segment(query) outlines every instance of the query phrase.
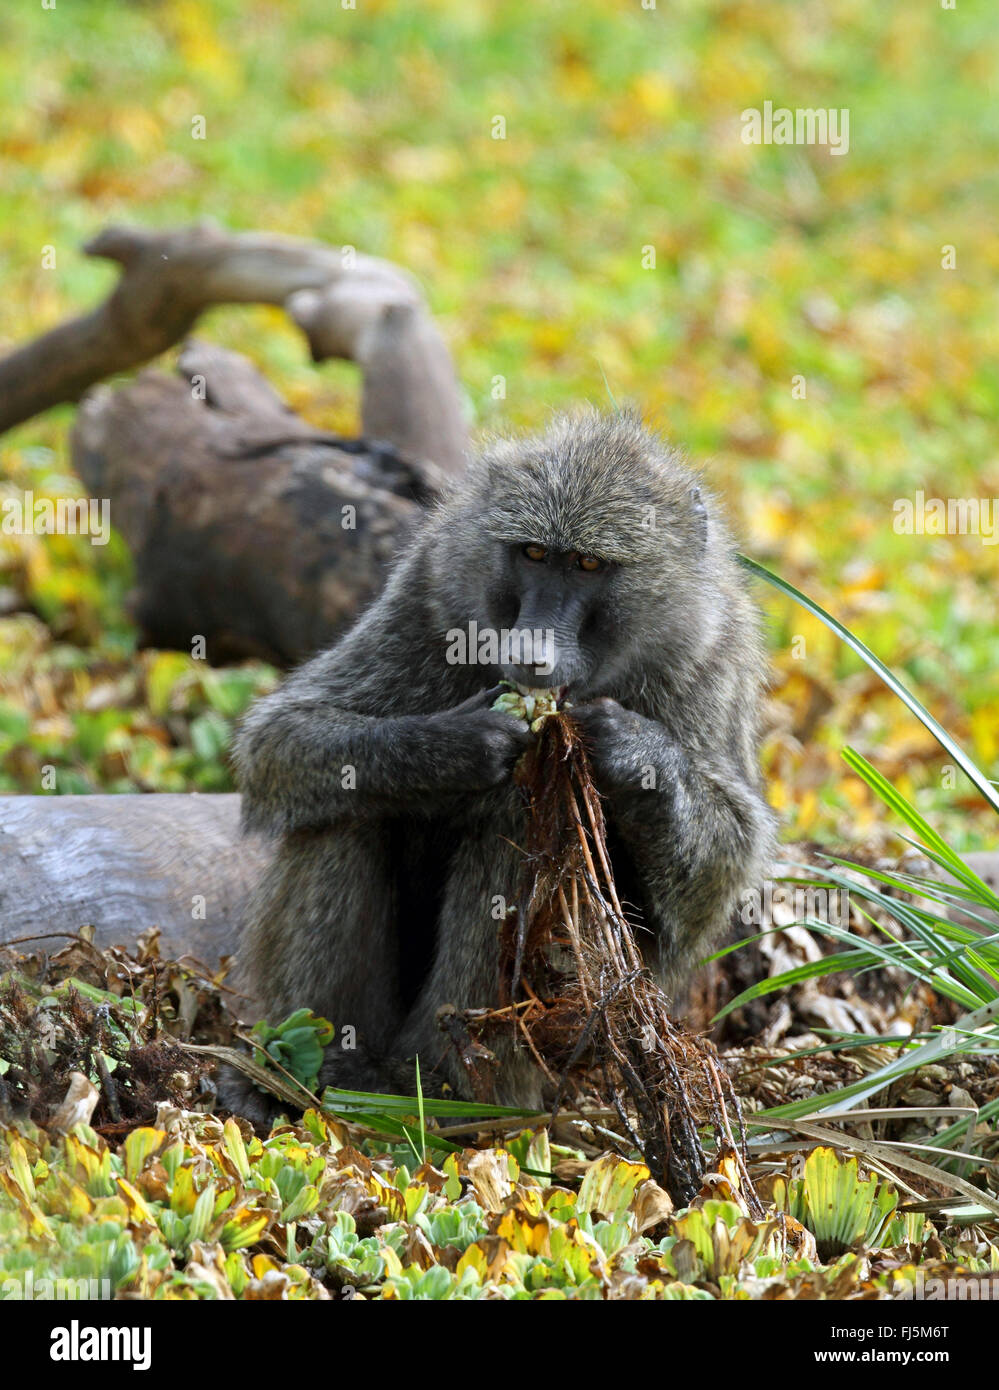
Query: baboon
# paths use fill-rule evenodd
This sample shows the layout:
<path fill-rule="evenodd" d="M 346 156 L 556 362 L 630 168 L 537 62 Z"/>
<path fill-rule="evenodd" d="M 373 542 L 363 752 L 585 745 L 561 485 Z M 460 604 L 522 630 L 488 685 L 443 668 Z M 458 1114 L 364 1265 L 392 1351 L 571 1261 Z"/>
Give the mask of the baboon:
<path fill-rule="evenodd" d="M 424 1087 L 467 1094 L 460 1065 L 435 1021 L 440 1006 L 487 1007 L 497 1001 L 499 905 L 516 902 L 526 810 L 511 769 L 532 736 L 526 723 L 490 707 L 500 681 L 559 691 L 582 726 L 604 808 L 618 893 L 637 916 L 645 961 L 668 991 L 680 985 L 726 924 L 742 890 L 761 881 L 775 822 L 759 786 L 757 716 L 766 670 L 757 616 L 716 504 L 678 457 L 630 414 L 560 416 L 541 436 L 489 446 L 422 526 L 377 599 L 345 637 L 300 668 L 248 712 L 234 746 L 246 826 L 277 838 L 275 858 L 251 911 L 241 948 L 246 991 L 272 1024 L 302 1005 L 357 1033 L 355 1049 L 329 1047 L 319 1084 L 412 1093 L 417 1055 Z M 543 1075 L 513 1040 L 498 1055 L 496 1101 L 539 1108 Z M 235 1078 L 222 1093 L 232 1108 L 262 1114 L 262 1095 Z M 532 644 L 492 642 L 510 633 L 535 635 Z"/>

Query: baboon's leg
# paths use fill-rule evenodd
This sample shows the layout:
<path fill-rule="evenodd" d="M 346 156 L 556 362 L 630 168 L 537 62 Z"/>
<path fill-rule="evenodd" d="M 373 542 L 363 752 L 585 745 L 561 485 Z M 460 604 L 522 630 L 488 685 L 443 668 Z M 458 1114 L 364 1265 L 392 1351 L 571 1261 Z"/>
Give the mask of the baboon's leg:
<path fill-rule="evenodd" d="M 493 913 L 514 902 L 522 855 L 492 820 L 468 827 L 453 857 L 439 922 L 437 948 L 430 974 L 404 1025 L 395 1052 L 408 1060 L 419 1056 L 422 1081 L 429 1076 L 435 1090 L 445 1080 L 458 1095 L 471 1098 L 469 1080 L 451 1044 L 438 1025 L 436 1015 L 441 1005 L 452 1004 L 458 1009 L 495 1007 L 498 1002 L 499 937 L 502 919 Z M 509 1035 L 499 1031 L 494 1049 L 500 1064 L 496 1072 L 495 1103 L 541 1106 L 541 1077 L 524 1046 L 515 1046 L 512 1026 Z"/>
<path fill-rule="evenodd" d="M 368 1090 L 378 1083 L 378 1067 L 372 1059 L 389 1051 L 403 1021 L 399 993 L 396 906 L 396 876 L 383 823 L 344 824 L 331 831 L 295 833 L 283 841 L 252 905 L 242 945 L 241 987 L 251 998 L 252 1014 L 276 1024 L 297 1008 L 308 1007 L 334 1024 L 335 1037 L 327 1049 L 318 1084 Z M 224 1099 L 238 1110 L 237 1097 L 227 1081 Z"/>

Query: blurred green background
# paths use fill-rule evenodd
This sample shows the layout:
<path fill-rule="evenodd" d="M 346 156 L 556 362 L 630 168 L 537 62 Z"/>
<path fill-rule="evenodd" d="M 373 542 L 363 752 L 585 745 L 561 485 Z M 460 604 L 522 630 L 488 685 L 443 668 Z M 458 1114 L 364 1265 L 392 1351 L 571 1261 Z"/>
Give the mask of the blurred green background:
<path fill-rule="evenodd" d="M 818 598 L 895 667 L 992 776 L 999 776 L 997 550 L 975 536 L 896 536 L 891 505 L 900 496 L 998 497 L 999 35 L 987 0 L 940 3 L 738 3 L 545 0 L 359 0 L 355 11 L 326 0 L 59 0 L 56 9 L 8 5 L 0 16 L 0 352 L 95 303 L 114 284 L 114 270 L 79 254 L 79 243 L 114 220 L 168 226 L 210 216 L 232 228 L 292 232 L 392 258 L 419 275 L 455 355 L 475 429 L 532 426 L 573 401 L 631 400 L 689 454 L 727 499 L 743 548 Z M 274 675 L 260 666 L 213 672 L 179 654 L 137 653 L 123 604 L 130 577 L 123 547 L 93 548 L 83 538 L 0 537 L 0 738 L 0 791 L 40 792 L 49 766 L 61 791 L 228 787 L 224 750 L 234 716 Z M 838 757 L 842 742 L 855 743 L 961 847 L 988 842 L 985 810 L 918 725 L 836 641 L 791 605 L 764 593 L 776 669 L 766 770 L 788 833 L 882 846 L 892 830 Z M 276 309 L 218 310 L 198 331 L 250 355 L 299 411 L 324 427 L 356 429 L 356 372 L 344 363 L 312 367 L 302 339 Z M 2 442 L 0 489 L 66 492 L 68 408 L 23 425 Z M 768 100 L 779 106 L 849 108 L 850 153 L 838 158 L 821 146 L 745 146 L 739 114 Z M 56 269 L 42 269 L 43 247 L 56 247 Z M 506 140 L 492 139 L 494 116 L 506 119 Z M 495 377 L 506 378 L 506 399 L 492 399 Z M 955 247 L 956 268 L 943 269 L 944 247 Z"/>

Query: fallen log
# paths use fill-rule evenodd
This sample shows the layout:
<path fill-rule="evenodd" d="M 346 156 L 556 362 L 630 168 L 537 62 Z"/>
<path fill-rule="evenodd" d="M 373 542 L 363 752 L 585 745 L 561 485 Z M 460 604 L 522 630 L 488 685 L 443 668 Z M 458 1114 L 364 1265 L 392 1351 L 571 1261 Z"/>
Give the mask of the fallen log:
<path fill-rule="evenodd" d="M 257 836 L 240 836 L 238 794 L 152 794 L 0 797 L 0 947 L 23 937 L 77 931 L 82 924 L 94 925 L 98 945 L 128 944 L 150 926 L 160 927 L 162 954 L 174 958 L 188 953 L 214 967 L 222 956 L 234 955 L 246 904 L 269 858 L 269 845 Z M 700 980 L 687 1012 L 697 1027 L 708 1027 L 714 1010 L 752 980 L 736 974 L 726 984 L 721 975 L 744 960 L 741 950 L 712 965 Z M 968 854 L 964 859 L 992 888 L 999 888 L 999 851 Z M 807 862 L 810 856 L 805 846 L 784 846 L 787 863 Z M 754 935 L 759 928 L 733 923 L 732 942 Z"/>
<path fill-rule="evenodd" d="M 111 520 L 134 556 L 135 585 L 128 602 L 142 646 L 195 651 L 214 665 L 256 657 L 285 668 L 334 640 L 377 594 L 394 555 L 444 481 L 435 465 L 405 457 L 389 444 L 343 439 L 313 429 L 290 411 L 252 365 L 236 353 L 191 341 L 180 355 L 176 376 L 150 369 L 122 389 L 98 388 L 81 403 L 71 437 L 72 461 L 90 496 L 109 499 Z"/>
<path fill-rule="evenodd" d="M 314 427 L 293 413 L 251 364 L 235 353 L 188 341 L 173 376 L 149 370 L 116 391 L 101 386 L 83 398 L 71 437 L 72 461 L 91 498 L 108 501 L 111 524 L 123 535 L 135 559 L 136 586 L 129 602 L 142 645 L 191 651 L 215 664 L 257 657 L 283 667 L 295 664 L 338 636 L 378 592 L 391 559 L 446 479 L 463 471 L 466 436 L 462 402 L 448 350 L 414 279 L 393 264 L 343 248 L 281 236 L 228 233 L 209 224 L 163 232 L 131 227 L 109 227 L 86 246 L 87 253 L 116 260 L 123 272 L 109 299 L 88 314 L 62 325 L 0 359 L 0 432 L 59 401 L 73 400 L 108 375 L 139 365 L 183 339 L 206 308 L 225 303 L 263 302 L 282 305 L 305 336 L 314 361 L 342 356 L 362 368 L 361 438 L 346 439 Z"/>
<path fill-rule="evenodd" d="M 75 933 L 82 925 L 93 925 L 98 946 L 133 943 L 144 929 L 160 927 L 162 954 L 173 959 L 189 953 L 214 968 L 223 956 L 234 954 L 244 905 L 266 861 L 266 847 L 255 837 L 240 838 L 238 794 L 152 794 L 0 798 L 0 945 L 51 933 Z"/>
<path fill-rule="evenodd" d="M 108 227 L 84 247 L 87 254 L 116 261 L 123 273 L 109 299 L 89 313 L 57 327 L 0 359 L 0 433 L 59 402 L 77 400 L 90 385 L 147 362 L 186 337 L 201 313 L 215 305 L 260 302 L 282 305 L 305 334 L 315 362 L 336 356 L 355 361 L 363 371 L 361 422 L 363 436 L 388 441 L 408 457 L 432 461 L 446 473 L 460 473 L 464 465 L 465 433 L 462 409 L 450 357 L 414 278 L 387 261 L 338 247 L 275 234 L 229 233 L 209 222 L 165 232 L 125 226 Z"/>

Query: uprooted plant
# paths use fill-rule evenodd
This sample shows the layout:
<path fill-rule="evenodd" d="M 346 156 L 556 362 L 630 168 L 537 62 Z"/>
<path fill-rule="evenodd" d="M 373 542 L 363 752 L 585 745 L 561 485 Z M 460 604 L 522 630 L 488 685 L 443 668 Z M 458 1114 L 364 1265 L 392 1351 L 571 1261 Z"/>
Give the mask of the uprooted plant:
<path fill-rule="evenodd" d="M 738 1116 L 738 1103 L 709 1043 L 670 1020 L 667 999 L 645 966 L 631 925 L 618 897 L 608 850 L 604 817 L 580 731 L 569 708 L 544 712 L 532 724 L 539 736 L 518 765 L 516 777 L 528 804 L 528 823 L 523 875 L 517 908 L 503 926 L 500 954 L 500 1008 L 466 1017 L 470 1031 L 481 1043 L 502 1027 L 515 1027 L 552 1085 L 556 1114 L 567 1096 L 595 1092 L 603 1104 L 611 1106 L 658 1181 L 681 1203 L 690 1200 L 707 1165 L 700 1132 L 707 1124 L 715 1127 L 720 1147 L 733 1151 L 749 1194 L 753 1192 L 729 1115 Z"/>

